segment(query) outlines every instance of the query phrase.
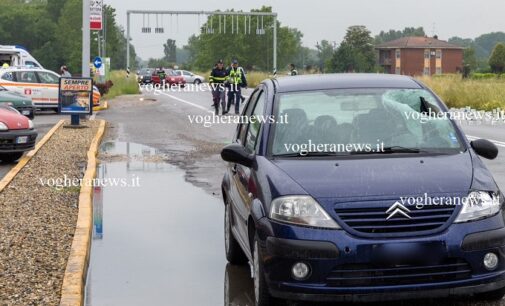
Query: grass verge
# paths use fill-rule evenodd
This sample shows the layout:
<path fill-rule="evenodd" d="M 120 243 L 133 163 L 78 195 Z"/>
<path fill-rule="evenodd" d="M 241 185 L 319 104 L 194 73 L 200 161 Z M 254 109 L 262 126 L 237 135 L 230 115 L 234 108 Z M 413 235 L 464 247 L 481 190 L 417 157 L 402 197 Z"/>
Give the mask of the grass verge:
<path fill-rule="evenodd" d="M 102 99 L 111 99 L 118 96 L 122 95 L 139 94 L 139 87 L 136 78 L 134 74 L 131 74 L 127 79 L 127 75 L 125 71 L 119 70 L 121 71 L 112 71 L 110 74 L 110 78 L 114 85 L 110 89 L 108 93 Z"/>
<path fill-rule="evenodd" d="M 460 108 L 469 106 L 475 109 L 491 111 L 497 108 L 505 109 L 505 79 L 463 80 L 460 75 L 446 75 L 439 77 L 420 77 L 419 79 L 435 92 L 449 107 Z"/>

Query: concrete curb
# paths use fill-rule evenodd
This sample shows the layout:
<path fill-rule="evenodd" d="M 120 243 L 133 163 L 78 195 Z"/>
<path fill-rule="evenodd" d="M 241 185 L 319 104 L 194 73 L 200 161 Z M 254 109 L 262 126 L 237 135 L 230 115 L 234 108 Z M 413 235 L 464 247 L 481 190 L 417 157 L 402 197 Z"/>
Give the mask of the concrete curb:
<path fill-rule="evenodd" d="M 92 236 L 93 214 L 93 186 L 87 182 L 92 181 L 96 176 L 97 159 L 96 158 L 102 138 L 105 132 L 106 124 L 106 120 L 99 120 L 100 124 L 99 128 L 91 144 L 87 154 L 88 160 L 86 171 L 83 180 L 84 184 L 81 187 L 79 198 L 79 210 L 75 233 L 72 244 L 62 285 L 60 306 L 82 306 L 84 303 L 84 292 L 85 288 Z"/>
<path fill-rule="evenodd" d="M 12 168 L 0 181 L 0 192 L 2 192 L 12 181 L 15 177 L 37 153 L 53 135 L 63 124 L 66 121 L 61 120 L 56 124 L 51 129 L 36 145 L 34 149 L 30 151 L 21 158 L 15 167 Z"/>
<path fill-rule="evenodd" d="M 103 106 L 99 106 L 93 107 L 93 111 L 100 111 L 108 109 L 108 101 L 104 101 Z"/>

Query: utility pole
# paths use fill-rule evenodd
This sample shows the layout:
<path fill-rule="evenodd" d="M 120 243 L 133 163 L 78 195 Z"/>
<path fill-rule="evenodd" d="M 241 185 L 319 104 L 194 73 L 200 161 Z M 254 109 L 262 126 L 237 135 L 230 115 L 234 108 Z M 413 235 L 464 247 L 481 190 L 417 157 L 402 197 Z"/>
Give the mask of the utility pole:
<path fill-rule="evenodd" d="M 89 66 L 90 56 L 90 0 L 83 0 L 83 4 L 82 37 L 82 77 L 90 77 L 90 70 Z"/>
<path fill-rule="evenodd" d="M 277 15 L 275 14 L 273 18 L 274 25 L 273 26 L 273 71 L 276 72 L 277 70 Z"/>
<path fill-rule="evenodd" d="M 126 45 L 126 49 L 127 53 L 126 58 L 126 68 L 127 70 L 130 69 L 130 13 L 128 10 L 127 15 L 127 30 Z"/>

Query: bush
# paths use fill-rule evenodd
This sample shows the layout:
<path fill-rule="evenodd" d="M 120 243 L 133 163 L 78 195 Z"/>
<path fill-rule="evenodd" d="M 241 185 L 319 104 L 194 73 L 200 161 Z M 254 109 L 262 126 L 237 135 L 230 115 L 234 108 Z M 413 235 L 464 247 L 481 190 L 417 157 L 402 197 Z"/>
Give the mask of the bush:
<path fill-rule="evenodd" d="M 500 75 L 498 75 L 494 73 L 473 73 L 470 78 L 474 80 L 486 80 L 500 78 Z"/>

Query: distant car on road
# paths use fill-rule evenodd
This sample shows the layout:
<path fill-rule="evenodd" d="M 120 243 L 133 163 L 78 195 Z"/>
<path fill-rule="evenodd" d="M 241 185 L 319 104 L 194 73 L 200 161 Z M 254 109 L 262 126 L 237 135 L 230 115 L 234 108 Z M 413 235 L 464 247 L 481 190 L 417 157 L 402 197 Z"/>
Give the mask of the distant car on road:
<path fill-rule="evenodd" d="M 143 85 L 152 83 L 152 77 L 153 69 L 147 68 L 143 68 L 138 72 L 137 79 L 139 84 L 143 84 Z"/>
<path fill-rule="evenodd" d="M 191 84 L 195 84 L 197 85 L 202 83 L 205 82 L 205 78 L 201 76 L 185 70 L 175 70 L 175 73 L 180 76 L 181 76 L 185 79 L 186 83 Z"/>
<path fill-rule="evenodd" d="M 495 159 L 499 151 L 493 143 L 483 139 L 468 141 L 457 123 L 450 118 L 448 109 L 440 99 L 418 80 L 406 76 L 377 74 L 338 74 L 289 77 L 263 81 L 251 95 L 242 114 L 242 123 L 238 126 L 232 143 L 222 150 L 221 155 L 228 164 L 222 184 L 226 257 L 231 264 L 250 263 L 255 295 L 255 306 L 278 305 L 275 299 L 306 301 L 343 302 L 382 301 L 472 295 L 477 300 L 501 300 L 505 294 L 505 243 L 504 196 L 480 157 Z M 274 118 L 275 122 L 261 119 Z"/>
<path fill-rule="evenodd" d="M 59 83 L 60 75 L 52 71 L 38 68 L 18 67 L 12 67 L 5 69 L 0 69 L 0 85 L 11 91 L 13 91 L 32 99 L 32 102 L 35 108 L 42 109 L 51 109 L 58 112 L 59 90 Z M 95 105 L 99 104 L 100 96 L 98 88 L 94 87 L 93 96 L 93 102 Z"/>
<path fill-rule="evenodd" d="M 29 151 L 34 148 L 37 134 L 32 121 L 25 116 L 21 115 L 16 109 L 8 106 L 0 106 L 0 160 L 3 162 L 12 162 L 20 158 L 25 151 Z"/>
<path fill-rule="evenodd" d="M 186 83 L 185 79 L 181 76 L 176 73 L 173 69 L 163 69 L 163 73 L 159 70 L 154 71 L 151 78 L 153 84 L 161 84 L 163 79 L 159 77 L 164 73 L 165 77 L 164 79 L 165 81 L 166 86 L 170 86 L 177 85 L 184 87 Z"/>
<path fill-rule="evenodd" d="M 12 107 L 19 111 L 23 115 L 27 116 L 28 118 L 33 119 L 34 117 L 34 107 L 30 98 L 25 97 L 25 96 L 13 91 L 9 91 L 4 87 L 0 85 L 0 105 L 7 105 Z"/>

